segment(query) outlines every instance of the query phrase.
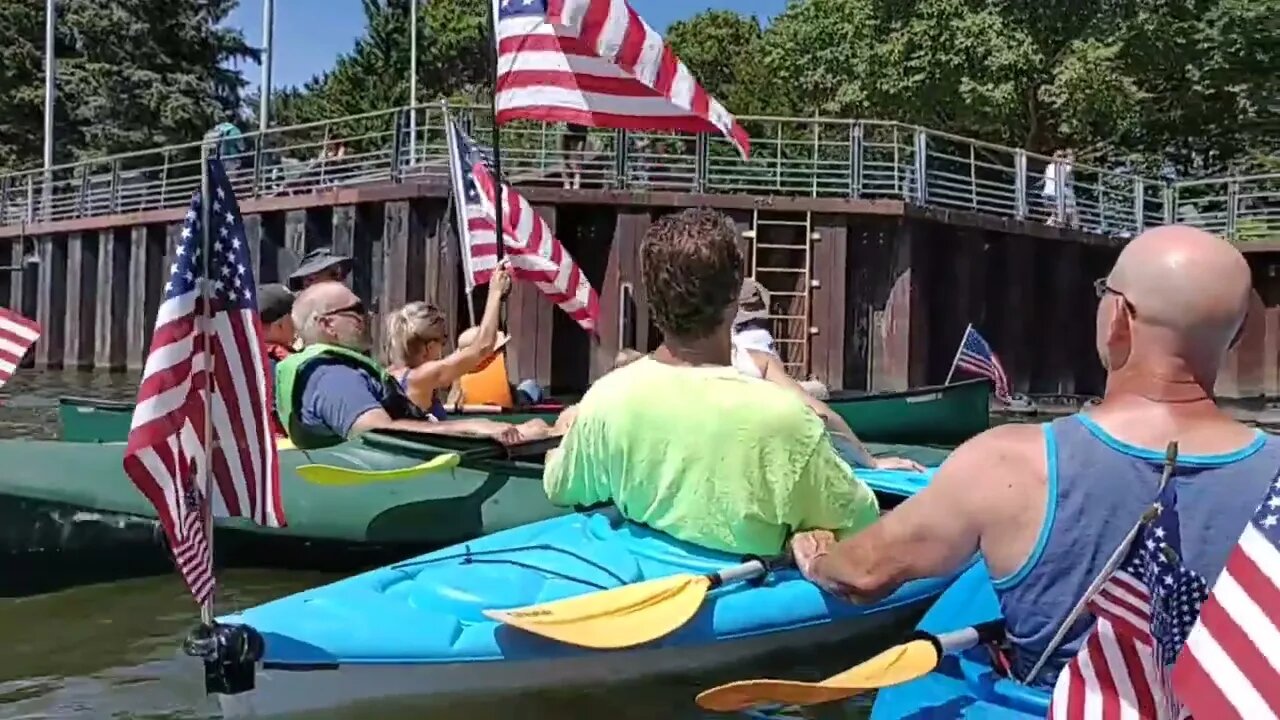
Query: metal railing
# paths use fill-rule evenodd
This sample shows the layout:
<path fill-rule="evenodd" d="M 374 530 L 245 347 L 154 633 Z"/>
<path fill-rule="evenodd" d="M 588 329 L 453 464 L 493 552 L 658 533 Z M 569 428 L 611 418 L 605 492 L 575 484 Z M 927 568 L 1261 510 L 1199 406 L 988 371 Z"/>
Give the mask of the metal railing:
<path fill-rule="evenodd" d="M 512 182 L 570 187 L 902 200 L 922 205 L 1068 225 L 1123 238 L 1149 226 L 1175 220 L 1197 224 L 1240 241 L 1280 239 L 1280 175 L 1168 184 L 1102 168 L 1073 164 L 1064 192 L 1046 192 L 1045 172 L 1049 157 L 890 121 L 741 117 L 752 138 L 752 157 L 743 161 L 725 139 L 708 135 L 591 130 L 582 141 L 567 144 L 561 127 L 526 121 L 502 126 L 502 169 Z M 448 180 L 443 109 L 438 105 L 369 113 L 219 140 L 220 150 L 237 193 L 242 199 L 294 195 L 353 185 L 423 179 Z M 200 141 L 105 158 L 0 176 L 0 226 L 184 207 L 198 186 Z M 487 108 L 454 107 L 450 109 L 483 144 L 489 142 L 491 119 Z M 410 137 L 410 113 L 416 113 L 416 134 Z"/>

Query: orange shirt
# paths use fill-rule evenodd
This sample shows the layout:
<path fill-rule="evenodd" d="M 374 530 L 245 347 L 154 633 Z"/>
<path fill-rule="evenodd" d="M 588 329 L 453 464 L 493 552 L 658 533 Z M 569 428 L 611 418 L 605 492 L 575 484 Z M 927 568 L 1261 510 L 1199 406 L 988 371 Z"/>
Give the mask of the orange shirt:
<path fill-rule="evenodd" d="M 492 405 L 510 409 L 514 404 L 503 353 L 498 353 L 487 360 L 472 372 L 459 379 L 462 394 L 461 405 Z"/>

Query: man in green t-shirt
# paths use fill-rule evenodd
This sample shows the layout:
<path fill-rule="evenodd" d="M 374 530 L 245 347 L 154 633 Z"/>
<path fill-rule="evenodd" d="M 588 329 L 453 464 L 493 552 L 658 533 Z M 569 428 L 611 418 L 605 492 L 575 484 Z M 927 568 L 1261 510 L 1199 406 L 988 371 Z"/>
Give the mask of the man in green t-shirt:
<path fill-rule="evenodd" d="M 843 537 L 868 526 L 879 516 L 876 497 L 834 450 L 823 422 L 796 393 L 766 380 L 745 376 L 732 366 L 730 343 L 743 267 L 733 223 L 723 214 L 707 210 L 686 210 L 653 223 L 641 249 L 643 277 L 653 317 L 665 340 L 656 351 L 600 378 L 578 404 L 574 421 L 559 449 L 548 454 L 543 486 L 553 502 L 564 505 L 589 505 L 612 500 L 624 516 L 703 547 L 737 553 L 772 554 L 781 551 L 789 533 L 809 529 L 828 529 Z"/>

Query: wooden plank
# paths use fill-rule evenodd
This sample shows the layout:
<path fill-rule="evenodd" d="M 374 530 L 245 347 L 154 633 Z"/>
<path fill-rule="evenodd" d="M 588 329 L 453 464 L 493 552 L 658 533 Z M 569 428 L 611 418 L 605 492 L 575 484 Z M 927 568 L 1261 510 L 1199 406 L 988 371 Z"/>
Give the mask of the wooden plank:
<path fill-rule="evenodd" d="M 926 225 L 913 221 L 903 221 L 883 227 L 885 248 L 869 270 L 877 277 L 860 290 L 864 297 L 870 296 L 869 349 L 871 364 L 869 385 L 871 390 L 901 390 L 928 383 L 931 378 L 931 332 L 933 324 L 926 290 L 931 287 L 938 248 L 928 235 L 930 230 Z M 859 258 L 850 261 L 856 268 L 862 262 Z"/>
<path fill-rule="evenodd" d="M 93 364 L 96 369 L 119 369 L 125 367 L 127 361 L 128 341 L 127 324 L 129 301 L 132 287 L 129 282 L 131 263 L 131 241 L 132 231 L 127 229 L 117 229 L 99 234 L 97 275 L 100 291 L 97 295 L 97 300 Z"/>
<path fill-rule="evenodd" d="M 332 247 L 334 254 L 352 256 L 355 239 L 355 227 L 357 214 L 355 205 L 342 205 L 332 208 L 331 233 Z"/>
<path fill-rule="evenodd" d="M 1036 328 L 1042 324 L 1036 322 L 1035 287 L 1038 279 L 1035 275 L 1035 253 L 1038 245 L 1024 237 L 1004 235 L 996 246 L 996 255 L 999 259 L 999 272 L 993 273 L 989 287 L 1003 294 L 1003 299 L 991 304 L 1000 319 L 994 328 L 996 340 L 999 344 L 1002 363 L 1009 378 L 1012 391 L 1025 393 L 1030 390 L 1031 368 L 1036 351 Z"/>
<path fill-rule="evenodd" d="M 533 379 L 545 387 L 551 384 L 551 352 L 553 313 L 553 306 L 531 281 L 515 281 L 507 301 L 508 327 L 513 339 L 508 350 L 508 372 L 510 381 L 515 384 L 525 379 Z M 535 211 L 539 213 L 554 233 L 556 228 L 557 218 L 555 207 L 546 206 L 534 206 Z"/>
<path fill-rule="evenodd" d="M 1075 361 L 1071 354 L 1077 346 L 1081 320 L 1076 314 L 1077 299 L 1071 294 L 1079 288 L 1081 280 L 1081 245 L 1065 242 L 1046 246 L 1040 270 L 1044 279 L 1040 287 L 1049 294 L 1044 299 L 1049 309 L 1047 321 L 1054 331 L 1044 338 L 1046 344 L 1041 348 L 1043 373 L 1041 385 L 1034 390 L 1053 393 L 1072 394 L 1076 391 Z"/>
<path fill-rule="evenodd" d="M 147 332 L 144 328 L 149 322 L 146 312 L 146 295 L 148 287 L 148 257 L 152 249 L 148 241 L 151 234 L 151 226 L 144 226 L 133 227 L 130 233 L 130 252 L 127 281 L 130 289 L 126 319 L 126 340 L 128 349 L 126 359 L 126 366 L 131 369 L 141 369 L 144 365 L 146 352 Z"/>
<path fill-rule="evenodd" d="M 821 215 L 814 218 L 814 230 L 819 234 L 813 248 L 812 279 L 815 283 L 811 293 L 811 307 L 812 325 L 819 331 L 811 337 L 811 374 L 833 391 L 845 388 L 845 362 L 844 358 L 847 302 L 846 297 L 847 284 L 846 280 L 849 241 L 847 221 L 843 216 Z"/>
<path fill-rule="evenodd" d="M 439 307 L 451 321 L 450 325 L 451 341 L 455 338 L 459 328 L 470 324 L 466 308 L 458 303 L 463 288 L 459 241 L 454 231 L 450 213 L 442 207 L 430 226 L 434 231 L 424 245 L 425 261 L 423 265 L 423 298 Z"/>
<path fill-rule="evenodd" d="M 243 223 L 253 276 L 257 284 L 261 284 L 278 281 L 274 274 L 269 278 L 264 278 L 263 271 L 262 240 L 263 228 L 262 215 L 255 214 L 243 217 Z"/>
<path fill-rule="evenodd" d="M 61 367 L 64 359 L 64 348 L 67 290 L 66 286 L 67 272 L 67 241 L 65 236 L 56 235 L 39 238 L 40 275 L 37 314 L 37 320 L 42 328 L 42 333 L 35 347 L 35 363 L 37 367 Z"/>
<path fill-rule="evenodd" d="M 87 368 L 93 366 L 97 315 L 97 277 L 99 257 L 99 236 L 111 238 L 115 231 L 105 231 L 101 233 L 75 233 L 68 238 L 67 253 L 67 295 L 64 320 L 65 326 L 63 355 L 65 368 Z"/>
<path fill-rule="evenodd" d="M 284 241 L 283 246 L 299 258 L 303 257 L 307 251 L 306 243 L 307 227 L 307 210 L 291 210 L 285 214 L 284 227 Z"/>
<path fill-rule="evenodd" d="M 333 219 L 332 207 L 327 205 L 311 206 L 305 210 L 304 241 L 305 250 L 310 251 L 322 247 L 332 247 Z"/>
<path fill-rule="evenodd" d="M 357 206 L 354 246 L 352 250 L 353 270 L 351 277 L 351 288 L 370 307 L 376 307 L 382 290 L 381 284 L 382 270 L 382 248 L 386 222 L 386 208 L 379 203 Z"/>
<path fill-rule="evenodd" d="M 403 298 L 399 304 L 426 299 L 425 288 L 427 284 L 427 272 L 439 265 L 439 249 L 434 237 L 438 222 L 438 214 L 443 205 L 427 200 L 415 200 L 410 203 L 408 218 L 408 232 L 403 251 L 403 263 L 395 267 L 396 274 L 402 278 Z M 432 249 L 428 250 L 429 243 Z"/>
<path fill-rule="evenodd" d="M 380 247 L 381 253 L 375 264 L 377 282 L 380 288 L 376 305 L 378 316 L 384 317 L 404 305 L 406 300 L 406 277 L 408 270 L 408 248 L 412 231 L 412 209 L 408 201 L 387 204 L 384 210 L 384 230 Z M 380 322 L 374 329 L 375 347 L 382 348 L 382 328 Z"/>
<path fill-rule="evenodd" d="M 25 240 L 16 238 L 9 243 L 9 264 L 18 267 L 23 267 L 22 271 L 13 273 L 9 290 L 7 307 L 20 313 L 24 313 L 24 282 L 27 272 Z"/>

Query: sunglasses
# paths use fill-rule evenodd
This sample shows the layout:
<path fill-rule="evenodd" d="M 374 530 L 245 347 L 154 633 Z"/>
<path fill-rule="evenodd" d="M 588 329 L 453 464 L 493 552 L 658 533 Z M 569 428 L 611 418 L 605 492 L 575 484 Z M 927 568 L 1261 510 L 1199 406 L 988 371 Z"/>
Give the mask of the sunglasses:
<path fill-rule="evenodd" d="M 363 318 L 367 316 L 367 311 L 365 306 L 362 301 L 359 300 L 349 305 L 323 313 L 320 317 L 328 317 L 343 314 L 348 314 Z"/>

